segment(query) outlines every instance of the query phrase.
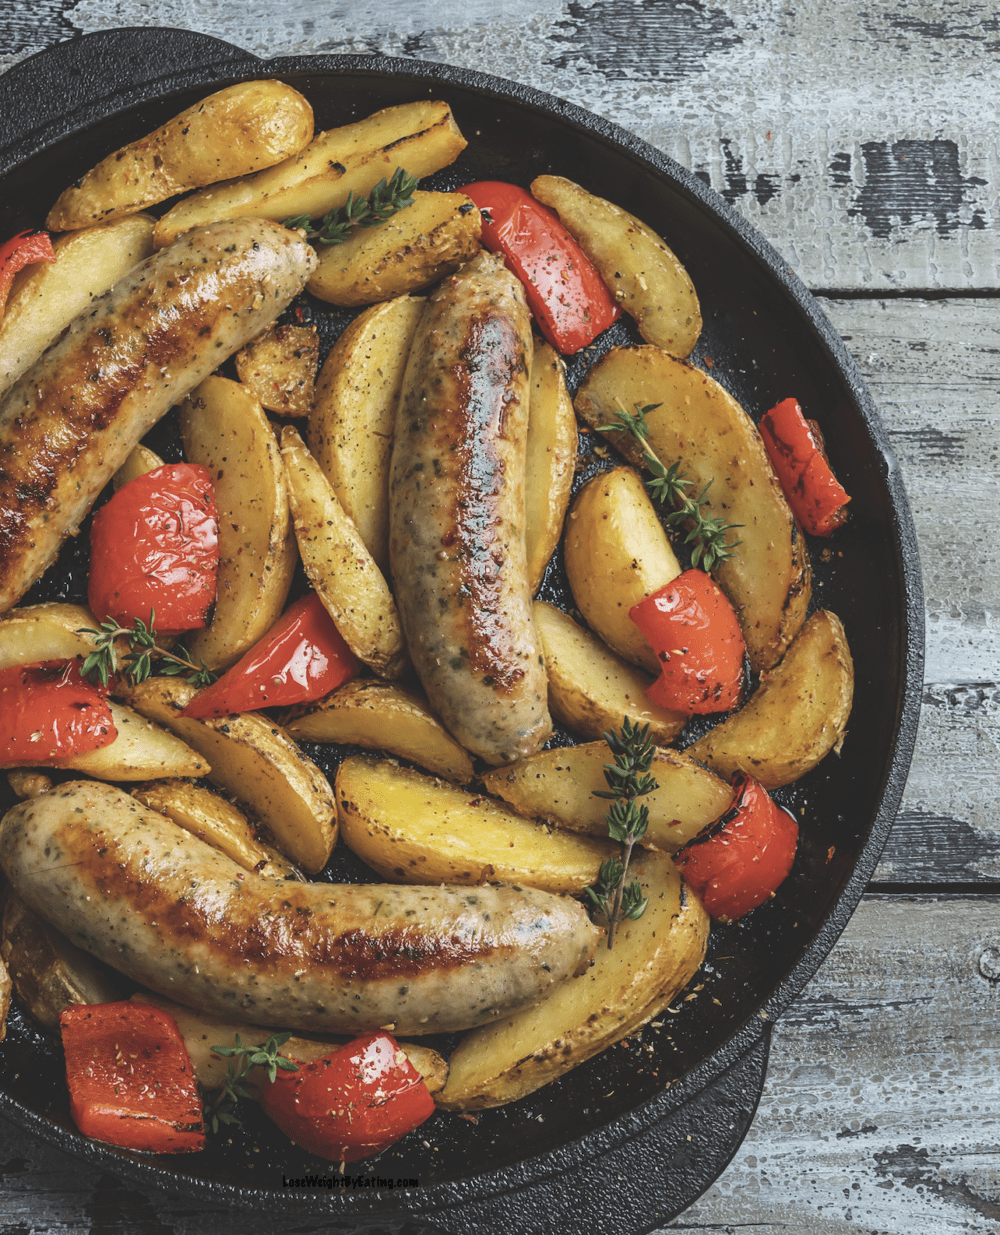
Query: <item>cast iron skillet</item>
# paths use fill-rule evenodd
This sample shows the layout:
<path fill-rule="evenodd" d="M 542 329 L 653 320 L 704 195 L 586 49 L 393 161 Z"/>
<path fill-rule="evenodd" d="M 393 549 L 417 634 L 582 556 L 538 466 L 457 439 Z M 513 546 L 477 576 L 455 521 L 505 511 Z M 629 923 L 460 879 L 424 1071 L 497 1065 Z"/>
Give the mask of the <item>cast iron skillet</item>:
<path fill-rule="evenodd" d="M 923 615 L 916 542 L 903 488 L 880 418 L 848 352 L 805 288 L 761 237 L 695 177 L 632 135 L 594 115 L 524 86 L 449 66 L 379 57 L 300 57 L 263 62 L 226 44 L 181 30 L 113 31 L 54 47 L 0 78 L 0 237 L 40 223 L 57 193 L 111 150 L 155 127 L 204 94 L 237 80 L 275 75 L 310 98 L 319 130 L 427 95 L 448 100 L 470 145 L 456 165 L 430 180 L 444 189 L 484 176 L 526 183 L 543 171 L 565 175 L 637 214 L 667 239 L 691 274 L 702 302 L 706 328 L 695 355 L 756 416 L 791 393 L 824 425 L 834 468 L 852 496 L 851 521 L 833 540 L 831 561 L 821 561 L 822 542 L 812 542 L 815 601 L 843 618 L 855 660 L 857 693 L 844 750 L 780 796 L 801 818 L 800 855 L 778 898 L 734 926 L 714 929 L 700 989 L 633 1049 L 614 1048 L 531 1097 L 472 1123 L 443 1114 L 359 1172 L 376 1180 L 364 1190 L 289 1188 L 286 1180 L 336 1172 L 291 1146 L 251 1109 L 245 1130 L 197 1155 L 155 1159 L 86 1141 L 72 1130 L 58 1049 L 13 1013 L 8 1039 L 0 1051 L 0 1104 L 7 1115 L 52 1142 L 141 1183 L 262 1210 L 395 1223 L 408 1214 L 454 1231 L 511 1224 L 525 1231 L 567 1229 L 584 1212 L 609 1231 L 633 1232 L 661 1224 L 693 1200 L 725 1166 L 750 1120 L 762 1080 L 769 1025 L 809 980 L 842 931 L 874 868 L 902 794 L 916 730 L 922 665 Z M 86 537 L 82 535 L 27 600 L 79 598 Z M 348 317 L 310 301 L 327 347 Z M 351 859 L 337 858 L 327 878 L 364 878 Z M 558 561 L 545 581 L 550 597 L 567 597 Z M 591 357 L 613 342 L 638 340 L 630 326 L 618 324 Z M 574 388 L 584 367 L 569 366 Z M 420 1187 L 397 1190 L 410 1178 Z"/>

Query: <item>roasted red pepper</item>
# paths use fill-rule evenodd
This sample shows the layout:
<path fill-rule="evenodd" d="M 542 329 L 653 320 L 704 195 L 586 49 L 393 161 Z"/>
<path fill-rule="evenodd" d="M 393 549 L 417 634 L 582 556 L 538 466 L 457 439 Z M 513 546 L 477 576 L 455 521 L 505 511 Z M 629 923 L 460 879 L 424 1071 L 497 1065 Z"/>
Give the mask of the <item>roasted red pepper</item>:
<path fill-rule="evenodd" d="M 202 1105 L 189 1056 L 175 1019 L 151 1005 L 123 1002 L 99 1005 L 73 1005 L 61 1013 L 60 1021 L 73 1119 L 85 1135 L 127 1148 L 160 1153 L 195 1152 L 205 1147 Z"/>
<path fill-rule="evenodd" d="M 16 235 L 0 247 L 0 316 L 2 316 L 15 275 L 27 265 L 40 261 L 53 262 L 55 258 L 49 234 L 44 231 L 25 231 Z"/>
<path fill-rule="evenodd" d="M 391 1035 L 381 1032 L 364 1035 L 314 1062 L 301 1063 L 299 1072 L 278 1072 L 274 1083 L 263 1085 L 261 1104 L 268 1115 L 296 1144 L 319 1157 L 336 1162 L 351 1162 L 380 1152 L 425 1121 L 434 1111 L 434 1102 L 422 1078 Z"/>
<path fill-rule="evenodd" d="M 688 570 L 632 608 L 629 615 L 649 641 L 661 664 L 661 675 L 646 692 L 649 700 L 666 709 L 702 714 L 731 710 L 739 702 L 743 679 L 744 640 L 733 607 L 709 575 L 700 569 Z"/>
<path fill-rule="evenodd" d="M 729 811 L 686 845 L 675 857 L 675 862 L 685 879 L 701 896 L 706 909 L 712 917 L 724 922 L 736 920 L 771 897 L 792 869 L 799 831 L 795 819 L 773 801 L 762 785 L 742 773 L 734 776 L 735 800 Z"/>
<path fill-rule="evenodd" d="M 137 617 L 148 623 L 151 610 L 155 612 L 156 628 L 160 633 L 188 630 L 205 626 L 209 610 L 215 599 L 219 558 L 218 523 L 213 487 L 207 467 L 183 463 L 160 466 L 123 486 L 94 517 L 91 533 L 91 560 L 88 594 L 90 607 L 100 621 L 111 616 L 122 625 L 130 625 Z"/>
<path fill-rule="evenodd" d="M 593 265 L 553 211 L 539 203 L 525 189 L 504 182 L 482 181 L 458 189 L 489 215 L 483 220 L 482 244 L 492 252 L 501 251 L 508 267 L 525 286 L 528 303 L 544 336 L 559 352 L 570 355 L 588 344 L 622 313 Z"/>
<path fill-rule="evenodd" d="M 74 660 L 54 660 L 29 665 L 13 666 L 0 671 L 0 763 L 18 765 L 44 763 L 107 746 L 116 739 L 117 733 L 107 701 L 108 689 L 83 679 L 80 674 L 81 662 Z"/>
<path fill-rule="evenodd" d="M 292 604 L 267 634 L 216 682 L 198 693 L 183 711 L 184 716 L 200 718 L 251 711 L 264 706 L 288 705 L 319 699 L 358 673 L 360 664 L 340 634 L 316 593 L 312 592 Z"/>
<path fill-rule="evenodd" d="M 806 419 L 797 400 L 790 398 L 779 403 L 762 418 L 760 429 L 767 452 L 794 514 L 806 530 L 813 535 L 828 536 L 847 520 L 846 505 L 851 499 L 834 475 L 826 455 L 822 434 L 817 422 Z"/>

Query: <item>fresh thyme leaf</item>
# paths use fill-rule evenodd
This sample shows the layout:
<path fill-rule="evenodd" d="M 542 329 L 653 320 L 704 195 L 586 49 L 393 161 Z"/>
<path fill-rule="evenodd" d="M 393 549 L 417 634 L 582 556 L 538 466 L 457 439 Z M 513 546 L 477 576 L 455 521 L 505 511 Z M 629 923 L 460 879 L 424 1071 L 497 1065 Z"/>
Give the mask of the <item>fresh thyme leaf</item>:
<path fill-rule="evenodd" d="M 209 685 L 218 679 L 202 662 L 200 669 L 192 662 L 186 649 L 180 644 L 175 652 L 169 652 L 156 646 L 155 611 L 151 609 L 148 625 L 139 618 L 134 619 L 132 627 L 125 627 L 110 619 L 102 623 L 100 630 L 80 628 L 76 633 L 93 635 L 96 640 L 96 647 L 84 660 L 80 675 L 90 680 L 96 675 L 104 686 L 108 685 L 110 677 L 119 671 L 119 659 L 114 645 L 117 639 L 124 638 L 130 648 L 121 667 L 122 676 L 134 685 L 146 680 L 153 675 L 153 658 L 156 656 L 159 672 L 164 675 L 188 674 L 186 681 L 199 686 Z"/>
<path fill-rule="evenodd" d="M 314 224 L 309 216 L 301 215 L 284 220 L 284 227 L 305 229 L 309 239 L 327 245 L 339 245 L 348 239 L 354 227 L 371 227 L 383 223 L 413 202 L 418 179 L 398 166 L 389 181 L 384 178 L 374 186 L 367 197 L 356 198 L 352 189 L 344 206 L 332 209 Z"/>
<path fill-rule="evenodd" d="M 266 1069 L 269 1082 L 275 1083 L 277 1071 L 299 1071 L 299 1064 L 278 1054 L 278 1049 L 292 1037 L 291 1031 L 270 1035 L 263 1047 L 245 1047 L 239 1034 L 235 1035 L 233 1047 L 218 1045 L 210 1048 L 215 1055 L 235 1061 L 229 1063 L 223 1085 L 219 1092 L 205 1103 L 204 1118 L 213 1133 L 218 1132 L 219 1124 L 243 1126 L 232 1110 L 239 1100 L 254 1097 L 244 1078 L 252 1067 L 261 1066 Z"/>

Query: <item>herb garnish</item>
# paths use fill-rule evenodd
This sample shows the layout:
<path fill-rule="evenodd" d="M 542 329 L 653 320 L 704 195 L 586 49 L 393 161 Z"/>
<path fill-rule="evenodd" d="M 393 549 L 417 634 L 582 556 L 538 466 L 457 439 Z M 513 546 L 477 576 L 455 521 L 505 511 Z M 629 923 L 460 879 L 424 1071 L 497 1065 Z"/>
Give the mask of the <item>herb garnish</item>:
<path fill-rule="evenodd" d="M 648 809 L 645 805 L 637 806 L 636 799 L 658 789 L 658 782 L 649 774 L 656 748 L 649 736 L 650 725 L 640 727 L 625 717 L 619 735 L 612 731 L 603 735 L 616 761 L 604 766 L 604 775 L 609 787 L 608 791 L 594 790 L 594 796 L 612 800 L 613 804 L 606 815 L 609 837 L 623 845 L 622 857 L 612 857 L 601 863 L 596 887 L 584 889 L 592 903 L 608 919 L 608 949 L 612 948 L 617 924 L 626 919 L 635 920 L 642 916 L 648 903 L 638 881 L 625 884 L 633 846 L 645 835 L 648 824 Z"/>
<path fill-rule="evenodd" d="M 211 1051 L 219 1056 L 235 1060 L 228 1065 L 225 1081 L 219 1093 L 205 1103 L 204 1112 L 205 1123 L 216 1134 L 220 1124 L 242 1126 L 240 1121 L 232 1112 L 233 1108 L 240 1099 L 254 1097 L 243 1080 L 252 1066 L 266 1066 L 269 1083 L 275 1083 L 277 1070 L 299 1071 L 298 1064 L 278 1054 L 278 1048 L 286 1043 L 292 1036 L 292 1032 L 284 1032 L 270 1036 L 262 1048 L 248 1048 L 243 1045 L 240 1035 L 235 1034 L 235 1047 L 211 1046 Z"/>
<path fill-rule="evenodd" d="M 158 648 L 155 643 L 156 633 L 154 629 L 155 611 L 151 608 L 148 626 L 139 618 L 134 619 L 133 627 L 123 627 L 111 618 L 103 622 L 99 630 L 91 628 L 81 628 L 74 632 L 96 636 L 96 648 L 85 658 L 81 671 L 82 677 L 89 678 L 95 673 L 104 687 L 108 685 L 109 677 L 119 671 L 119 659 L 114 643 L 121 636 L 127 640 L 130 650 L 121 668 L 122 676 L 135 685 L 152 676 L 152 657 L 157 657 L 159 674 L 166 676 L 177 676 L 188 671 L 187 682 L 199 686 L 214 684 L 218 677 L 202 663 L 200 669 L 194 664 L 183 646 L 179 648 L 181 655 Z"/>
<path fill-rule="evenodd" d="M 701 507 L 713 482 L 709 481 L 696 499 L 684 492 L 693 482 L 680 475 L 680 460 L 666 469 L 648 443 L 649 428 L 644 417 L 662 404 L 645 405 L 635 404 L 635 414 L 628 412 L 620 399 L 616 398 L 618 409 L 611 424 L 598 426 L 598 431 L 632 435 L 638 443 L 643 454 L 643 461 L 654 478 L 646 484 L 650 494 L 663 506 L 672 505 L 676 508 L 665 515 L 665 522 L 670 526 L 688 522 L 691 527 L 683 543 L 694 544 L 691 556 L 692 565 L 709 571 L 718 563 L 728 559 L 740 541 L 726 542 L 725 532 L 742 525 L 724 523 L 723 518 L 702 516 Z"/>
<path fill-rule="evenodd" d="M 308 239 L 327 245 L 340 245 L 348 239 L 354 227 L 371 227 L 384 222 L 401 210 L 413 203 L 413 196 L 418 180 L 399 166 L 388 181 L 384 178 L 375 185 L 368 196 L 356 198 L 352 189 L 345 205 L 331 210 L 314 224 L 309 215 L 295 216 L 284 220 L 284 227 L 306 230 Z"/>

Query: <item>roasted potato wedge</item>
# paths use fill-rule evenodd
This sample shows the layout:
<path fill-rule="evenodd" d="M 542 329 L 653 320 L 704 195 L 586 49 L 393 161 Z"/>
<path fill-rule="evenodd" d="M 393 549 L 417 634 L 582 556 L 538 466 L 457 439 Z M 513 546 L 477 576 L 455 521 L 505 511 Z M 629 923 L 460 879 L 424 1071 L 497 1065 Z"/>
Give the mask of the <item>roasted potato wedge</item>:
<path fill-rule="evenodd" d="M 628 614 L 631 608 L 682 573 L 679 564 L 639 475 L 631 468 L 621 467 L 599 474 L 579 491 L 569 513 L 564 541 L 566 575 L 579 610 L 593 631 L 619 656 L 656 674 L 660 669 L 653 649 Z"/>
<path fill-rule="evenodd" d="M 45 773 L 35 768 L 28 767 L 11 769 L 7 773 L 7 779 L 13 792 L 21 799 L 34 798 L 50 790 L 52 786 L 52 781 Z"/>
<path fill-rule="evenodd" d="M 574 472 L 578 443 L 577 422 L 565 382 L 565 369 L 562 359 L 550 345 L 536 337 L 530 376 L 530 400 L 525 481 L 525 530 L 527 561 L 532 593 L 538 592 L 549 561 L 562 533 Z"/>
<path fill-rule="evenodd" d="M 211 771 L 207 774 L 214 784 L 235 797 L 268 827 L 282 849 L 307 872 L 316 873 L 326 864 L 336 838 L 336 810 L 332 789 L 321 771 L 274 722 L 254 712 L 200 721 L 178 715 L 196 693 L 194 687 L 176 678 L 151 678 L 132 688 L 129 699 L 138 712 L 168 727 L 211 763 Z"/>
<path fill-rule="evenodd" d="M 736 610 L 754 669 L 773 668 L 804 622 L 811 590 L 811 571 L 805 542 L 772 469 L 756 427 L 734 398 L 702 370 L 677 360 L 655 346 L 613 348 L 589 372 L 575 399 L 576 413 L 593 428 L 611 423 L 620 401 L 630 412 L 635 406 L 658 405 L 646 414 L 650 444 L 665 467 L 680 461 L 682 473 L 692 482 L 691 492 L 698 494 L 710 484 L 701 512 L 737 526 L 727 534 L 733 555 L 712 572 Z M 636 442 L 626 435 L 610 433 L 609 438 L 632 462 L 641 463 Z"/>
<path fill-rule="evenodd" d="M 527 818 L 541 818 L 564 828 L 596 836 L 607 836 L 606 814 L 609 802 L 593 795 L 608 788 L 602 769 L 613 760 L 605 741 L 540 752 L 507 767 L 488 770 L 482 779 L 488 791 L 505 800 L 516 811 Z M 733 802 L 732 787 L 686 755 L 658 748 L 650 771 L 659 787 L 641 800 L 649 811 L 649 825 L 642 844 L 673 853 L 712 822 L 721 817 Z"/>
<path fill-rule="evenodd" d="M 473 777 L 473 765 L 468 753 L 451 736 L 429 710 L 425 700 L 407 690 L 379 679 L 362 679 L 348 682 L 318 702 L 294 709 L 285 720 L 286 731 L 295 739 L 358 745 L 400 756 L 449 781 L 466 785 Z"/>
<path fill-rule="evenodd" d="M 320 467 L 295 429 L 288 425 L 282 432 L 281 451 L 287 478 L 295 532 L 304 569 L 337 628 L 355 655 L 382 677 L 400 677 L 408 661 L 396 606 L 385 580 L 363 542 L 354 523 L 344 511 Z"/>
<path fill-rule="evenodd" d="M 56 237 L 52 243 L 56 261 L 34 263 L 16 277 L 0 323 L 0 396 L 8 389 L 79 314 L 153 251 L 153 216 L 138 213 L 121 220 Z"/>
<path fill-rule="evenodd" d="M 138 478 L 163 465 L 163 461 L 155 452 L 140 443 L 132 451 L 122 466 L 113 476 L 113 484 L 115 491 L 131 481 Z"/>
<path fill-rule="evenodd" d="M 503 1105 L 533 1092 L 631 1033 L 666 1008 L 702 964 L 710 921 L 697 896 L 682 882 L 669 855 L 645 852 L 634 858 L 629 871 L 637 876 L 650 903 L 637 921 L 625 921 L 617 928 L 615 948 L 599 947 L 592 967 L 579 977 L 559 984 L 548 996 L 530 1008 L 465 1034 L 451 1056 L 448 1082 L 436 1101 L 445 1110 L 477 1110 Z"/>
<path fill-rule="evenodd" d="M 562 177 L 542 175 L 531 184 L 532 195 L 558 213 L 561 222 L 579 243 L 620 305 L 634 318 L 643 338 L 682 359 L 690 354 L 701 332 L 702 320 L 697 294 L 686 270 L 663 240 L 651 228 L 621 208 Z"/>
<path fill-rule="evenodd" d="M 543 647 L 548 683 L 548 704 L 553 716 L 579 737 L 590 740 L 601 740 L 604 733 L 620 727 L 625 717 L 640 725 L 649 724 L 652 740 L 659 746 L 667 745 L 677 737 L 687 720 L 687 714 L 663 709 L 646 699 L 646 691 L 653 681 L 650 675 L 621 659 L 597 638 L 556 607 L 545 602 L 535 601 L 534 616 Z"/>
<path fill-rule="evenodd" d="M 8 969 L 20 1002 L 29 1015 L 49 1030 L 58 1030 L 60 1013 L 73 1004 L 95 1004 L 119 1001 L 126 996 L 120 976 L 66 939 L 60 932 L 32 912 L 12 890 L 8 889 L 3 910 L 1 955 Z"/>
<path fill-rule="evenodd" d="M 255 175 L 195 193 L 174 206 L 157 224 L 153 241 L 159 249 L 192 228 L 216 221 L 251 216 L 278 220 L 304 215 L 314 220 L 345 204 L 351 191 L 357 197 L 367 196 L 377 183 L 401 167 L 419 180 L 452 163 L 466 145 L 446 103 L 427 100 L 383 109 L 362 120 L 317 135 L 311 143 L 292 158 Z"/>
<path fill-rule="evenodd" d="M 321 467 L 343 509 L 354 522 L 365 545 L 382 574 L 388 574 L 388 474 L 397 405 L 406 364 L 417 322 L 426 301 L 404 296 L 361 312 L 337 339 L 322 368 L 307 432 L 308 447 Z"/>
<path fill-rule="evenodd" d="M 201 383 L 181 407 L 180 428 L 188 461 L 207 466 L 213 479 L 220 522 L 218 594 L 213 620 L 208 627 L 191 633 L 187 646 L 195 664 L 203 661 L 212 669 L 227 669 L 268 631 L 283 610 L 297 558 L 294 535 L 289 516 L 288 493 L 277 441 L 259 402 L 240 384 L 214 375 Z"/>
<path fill-rule="evenodd" d="M 308 416 L 312 409 L 319 354 L 319 344 L 315 326 L 299 326 L 288 325 L 271 327 L 236 354 L 234 361 L 239 379 L 264 408 L 284 416 Z"/>
<path fill-rule="evenodd" d="M 68 659 L 78 656 L 87 656 L 96 646 L 96 636 L 78 633 L 84 629 L 99 629 L 99 624 L 89 609 L 82 605 L 56 602 L 47 602 L 9 610 L 0 620 L 0 670 L 19 664 L 32 664 L 51 659 Z M 115 645 L 119 658 L 128 654 L 128 644 L 120 638 Z"/>
<path fill-rule="evenodd" d="M 771 790 L 799 779 L 842 743 L 853 699 L 853 663 L 842 624 L 834 613 L 820 609 L 809 618 L 785 653 L 781 662 L 765 676 L 745 706 L 700 738 L 685 752 L 729 779 L 735 771 L 743 771 Z"/>
<path fill-rule="evenodd" d="M 589 838 L 572 836 L 529 822 L 486 797 L 470 793 L 384 760 L 357 755 L 342 762 L 335 782 L 340 828 L 348 846 L 386 879 L 401 883 L 478 885 L 489 880 L 517 883 L 555 893 L 577 893 L 595 881 L 601 862 L 619 851 L 619 846 Z"/>
<path fill-rule="evenodd" d="M 184 191 L 268 168 L 299 153 L 313 138 L 313 108 L 299 92 L 279 81 L 253 81 L 230 86 L 196 103 L 153 132 L 111 154 L 63 193 L 47 216 L 46 227 L 54 231 L 73 230 L 134 213 Z"/>
<path fill-rule="evenodd" d="M 341 306 L 369 305 L 427 288 L 455 270 L 480 250 L 481 215 L 473 203 L 461 193 L 428 192 L 416 191 L 411 204 L 377 227 L 357 229 L 343 244 L 320 248 L 318 267 L 308 281 L 306 290 L 324 301 Z"/>

